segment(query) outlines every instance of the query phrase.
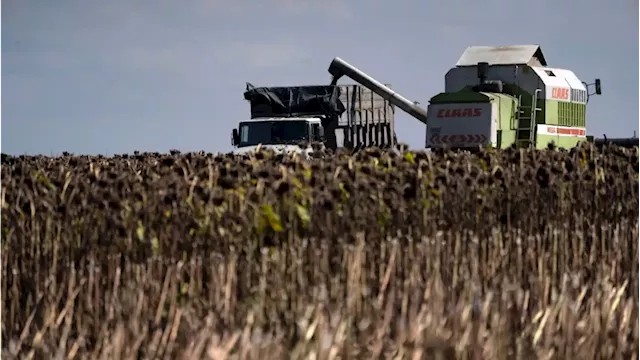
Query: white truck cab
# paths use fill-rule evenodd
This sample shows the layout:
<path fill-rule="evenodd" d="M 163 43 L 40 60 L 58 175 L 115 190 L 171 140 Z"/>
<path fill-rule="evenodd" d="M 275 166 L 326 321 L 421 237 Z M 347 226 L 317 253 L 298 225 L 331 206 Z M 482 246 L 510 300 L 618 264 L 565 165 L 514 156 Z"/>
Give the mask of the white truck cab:
<path fill-rule="evenodd" d="M 309 158 L 313 151 L 310 145 L 311 142 L 322 142 L 324 139 L 324 130 L 321 123 L 321 119 L 317 117 L 272 117 L 270 118 L 257 118 L 240 122 L 238 129 L 233 129 L 232 134 L 232 144 L 235 148 L 233 153 L 237 154 L 241 154 L 255 151 L 259 144 L 264 149 L 271 149 L 278 153 L 303 153 Z M 305 141 L 307 145 L 306 149 L 301 148 L 298 144 Z"/>

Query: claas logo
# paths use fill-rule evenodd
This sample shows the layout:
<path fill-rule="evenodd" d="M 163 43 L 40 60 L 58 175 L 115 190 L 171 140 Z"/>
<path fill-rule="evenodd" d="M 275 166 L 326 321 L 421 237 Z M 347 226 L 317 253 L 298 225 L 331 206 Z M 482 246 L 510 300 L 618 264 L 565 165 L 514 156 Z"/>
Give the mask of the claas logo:
<path fill-rule="evenodd" d="M 569 100 L 570 92 L 569 94 L 569 89 L 561 88 L 552 88 L 552 98 L 554 99 Z"/>
<path fill-rule="evenodd" d="M 439 109 L 436 116 L 439 118 L 450 118 L 471 117 L 478 117 L 482 115 L 482 109 L 478 108 L 463 108 L 461 109 Z"/>

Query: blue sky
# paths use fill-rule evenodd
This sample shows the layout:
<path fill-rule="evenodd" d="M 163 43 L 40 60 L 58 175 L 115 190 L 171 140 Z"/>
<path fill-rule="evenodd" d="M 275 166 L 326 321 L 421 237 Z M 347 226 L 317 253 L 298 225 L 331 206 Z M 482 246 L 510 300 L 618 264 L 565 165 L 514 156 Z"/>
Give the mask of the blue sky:
<path fill-rule="evenodd" d="M 588 107 L 588 134 L 630 137 L 638 128 L 638 1 L 628 0 L 541 0 L 537 1 L 487 0 L 483 1 L 451 0 L 438 2 L 411 0 L 382 1 L 378 0 L 274 0 L 268 1 L 246 0 L 146 0 L 2 0 L 2 153 L 58 154 L 65 150 L 74 153 L 109 154 L 142 151 L 195 150 L 230 151 L 230 129 L 250 115 L 243 93 L 247 80 L 257 86 L 325 84 L 331 81 L 327 69 L 332 58 L 338 55 L 412 100 L 427 104 L 430 97 L 444 90 L 444 76 L 468 45 L 540 44 L 550 66 L 572 69 L 584 82 L 601 77 L 604 95 L 591 100 Z M 397 108 L 396 129 L 399 140 L 415 148 L 424 147 L 425 126 Z"/>

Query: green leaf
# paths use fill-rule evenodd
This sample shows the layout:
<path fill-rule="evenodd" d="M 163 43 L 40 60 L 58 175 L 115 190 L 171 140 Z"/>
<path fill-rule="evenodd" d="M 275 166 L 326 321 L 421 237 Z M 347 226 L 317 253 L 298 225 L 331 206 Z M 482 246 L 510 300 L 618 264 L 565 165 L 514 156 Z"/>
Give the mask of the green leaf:
<path fill-rule="evenodd" d="M 310 216 L 306 208 L 298 204 L 297 203 L 296 208 L 297 214 L 301 221 L 304 228 L 308 227 L 307 226 L 310 221 Z"/>
<path fill-rule="evenodd" d="M 144 241 L 145 229 L 144 227 L 140 221 L 138 221 L 138 226 L 136 232 L 137 237 L 139 241 Z"/>
<path fill-rule="evenodd" d="M 274 211 L 272 206 L 269 204 L 267 204 L 262 206 L 262 211 L 269 225 L 273 230 L 277 232 L 281 232 L 284 230 L 282 225 L 281 223 L 280 216 Z"/>
<path fill-rule="evenodd" d="M 152 250 L 154 255 L 158 255 L 159 251 L 159 241 L 157 237 L 154 237 L 152 240 L 151 245 L 152 243 Z"/>
<path fill-rule="evenodd" d="M 56 187 L 49 179 L 44 172 L 38 171 L 37 172 L 37 177 L 40 182 L 41 182 L 50 189 L 55 191 Z"/>
<path fill-rule="evenodd" d="M 346 201 L 350 196 L 349 192 L 346 190 L 343 183 L 339 183 L 338 185 L 342 195 L 341 197 L 342 201 Z"/>
<path fill-rule="evenodd" d="M 297 189 L 301 189 L 303 186 L 302 182 L 296 177 L 293 177 L 292 180 L 292 182 L 295 188 Z"/>
<path fill-rule="evenodd" d="M 404 159 L 412 164 L 415 164 L 415 158 L 412 152 L 406 152 L 404 156 Z"/>

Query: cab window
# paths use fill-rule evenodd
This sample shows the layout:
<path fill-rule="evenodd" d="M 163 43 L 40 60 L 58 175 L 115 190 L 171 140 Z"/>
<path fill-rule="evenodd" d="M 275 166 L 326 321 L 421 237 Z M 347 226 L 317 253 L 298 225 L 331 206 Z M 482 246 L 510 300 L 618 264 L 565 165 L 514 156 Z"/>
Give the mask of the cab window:
<path fill-rule="evenodd" d="M 240 129 L 240 141 L 244 143 L 248 141 L 249 135 L 249 126 L 245 125 L 242 125 Z"/>

